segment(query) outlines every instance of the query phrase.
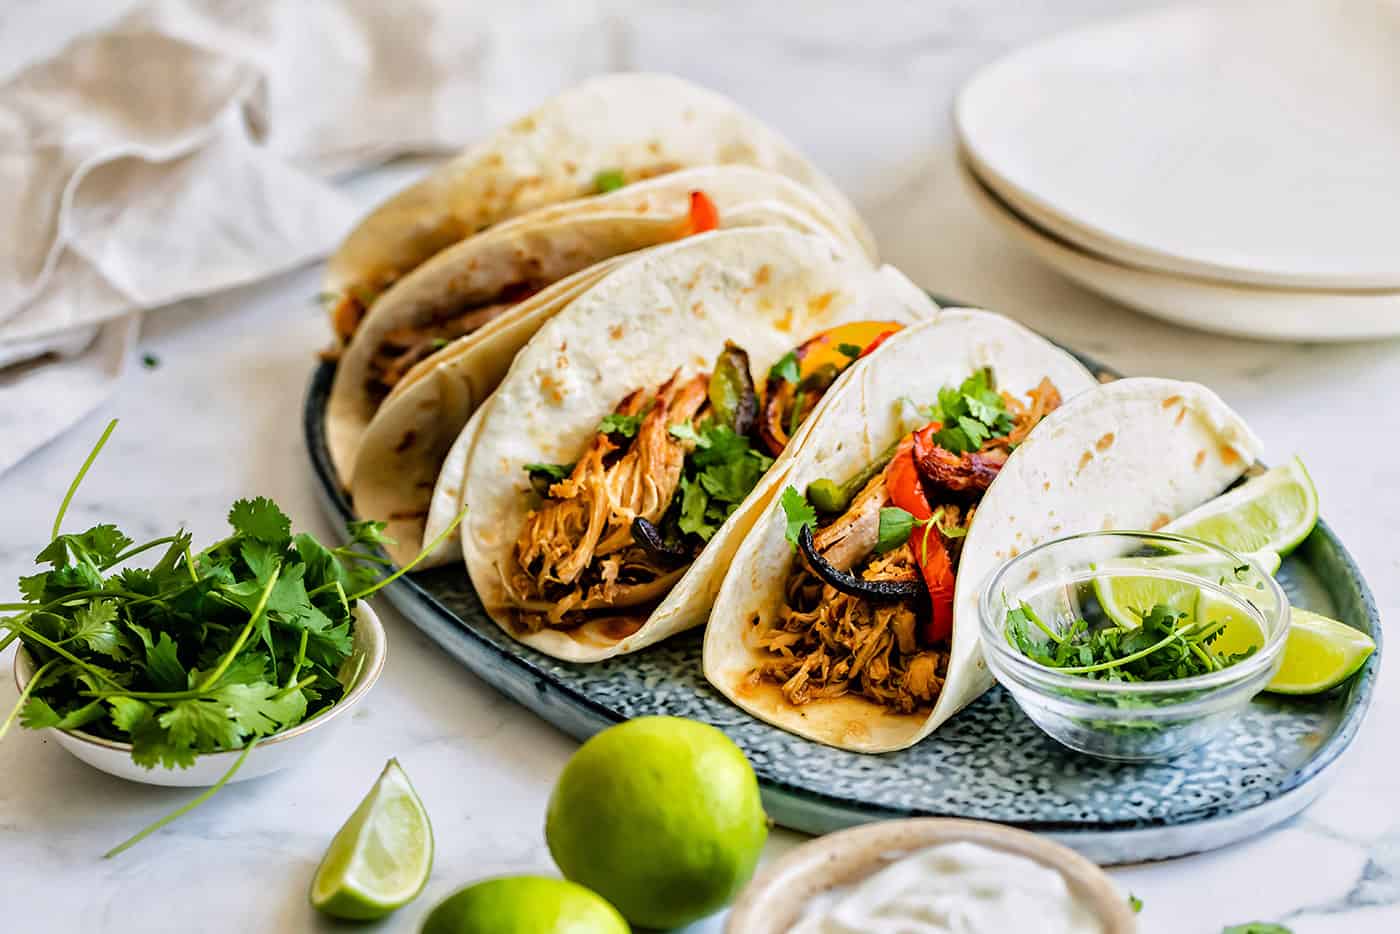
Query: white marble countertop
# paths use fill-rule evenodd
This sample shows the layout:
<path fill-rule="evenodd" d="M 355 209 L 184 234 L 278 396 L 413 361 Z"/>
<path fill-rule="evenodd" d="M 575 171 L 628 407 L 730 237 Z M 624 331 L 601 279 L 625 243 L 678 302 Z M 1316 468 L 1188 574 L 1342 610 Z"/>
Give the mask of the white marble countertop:
<path fill-rule="evenodd" d="M 974 66 L 1013 42 L 1133 4 L 1083 1 L 1005 5 L 948 4 L 770 5 L 726 3 L 700 13 L 671 2 L 618 14 L 615 65 L 676 71 L 730 93 L 792 136 L 858 198 L 889 259 L 927 288 L 1003 311 L 1126 372 L 1202 380 L 1240 410 L 1267 442 L 1271 460 L 1302 452 L 1321 494 L 1324 514 L 1361 563 L 1386 616 L 1400 611 L 1400 552 L 1392 533 L 1400 514 L 1400 417 L 1389 407 L 1400 379 L 1400 342 L 1333 346 L 1258 344 L 1183 331 L 1108 304 L 1044 270 L 1012 247 L 976 214 L 953 173 L 947 110 L 954 87 Z M 574 742 L 476 680 L 383 604 L 392 647 L 385 676 L 335 746 L 290 772 L 223 790 L 214 801 L 113 861 L 99 854 L 190 794 L 129 784 L 92 771 L 40 734 L 16 729 L 0 746 L 0 928 L 17 931 L 298 931 L 331 929 L 306 906 L 305 890 L 326 844 L 391 755 L 400 758 L 432 814 L 438 844 L 434 875 L 422 898 L 376 929 L 411 932 L 430 904 L 467 881 L 499 873 L 552 870 L 542 833 L 544 801 Z M 320 270 L 309 269 L 264 284 L 151 314 L 140 344 L 160 365 L 132 372 L 118 397 L 67 435 L 0 478 L 0 600 L 8 599 L 43 542 L 64 487 L 108 417 L 122 422 L 70 513 L 70 525 L 114 520 L 129 532 L 158 534 L 182 522 L 201 540 L 218 537 L 229 502 L 244 495 L 272 495 L 304 528 L 331 533 L 315 502 L 298 426 L 302 392 L 326 330 L 313 302 Z M 1279 830 L 1214 853 L 1111 872 L 1124 889 L 1144 899 L 1141 928 L 1148 933 L 1211 932 L 1248 920 L 1284 921 L 1298 934 L 1400 931 L 1400 703 L 1395 677 L 1384 677 L 1366 723 L 1322 799 Z M 31 1 L 33 40 L 47 42 L 74 25 Z M 3 46 L 24 44 L 20 18 L 9 17 Z M 793 846 L 798 836 L 779 830 L 769 845 L 769 857 Z M 8 676 L 0 680 L 0 708 L 8 709 L 16 694 Z M 715 918 L 696 929 L 719 931 Z M 383 189 L 382 177 L 359 188 Z"/>

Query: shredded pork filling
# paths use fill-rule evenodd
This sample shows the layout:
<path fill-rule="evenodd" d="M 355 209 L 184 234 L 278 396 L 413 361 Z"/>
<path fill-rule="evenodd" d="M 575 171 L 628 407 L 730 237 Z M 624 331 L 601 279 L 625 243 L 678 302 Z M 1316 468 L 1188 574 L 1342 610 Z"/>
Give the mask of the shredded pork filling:
<path fill-rule="evenodd" d="M 785 584 L 785 602 L 776 619 L 767 624 L 756 618 L 746 637 L 763 658 L 748 676 L 751 684 L 776 683 L 786 700 L 794 706 L 845 695 L 858 695 L 898 713 L 924 712 L 937 700 L 947 674 L 948 643 L 925 644 L 919 636 L 928 598 L 879 602 L 839 591 L 816 575 L 800 557 L 794 563 Z M 945 534 L 944 543 L 956 569 L 964 532 L 970 526 L 979 497 L 998 473 L 1010 452 L 1062 400 L 1055 386 L 1046 378 L 1022 401 L 1005 392 L 1002 396 L 1014 425 L 1005 436 L 988 439 L 979 451 L 956 455 L 938 448 L 919 465 L 926 493 Z M 814 531 L 814 549 L 837 570 L 861 569 L 858 576 L 867 581 L 899 581 L 919 579 L 921 571 L 910 541 L 884 554 L 876 554 L 881 509 L 893 505 L 883 470 L 870 480 L 840 516 Z"/>
<path fill-rule="evenodd" d="M 785 603 L 773 626 L 751 632 L 753 644 L 764 651 L 764 658 L 751 674 L 752 681 L 777 683 L 787 701 L 795 706 L 848 694 L 859 695 L 900 713 L 914 713 L 931 705 L 942 688 L 948 662 L 948 652 L 919 644 L 920 611 L 911 600 L 878 603 L 838 591 L 818 578 L 802 561 L 797 561 L 786 582 Z M 900 581 L 917 579 L 921 573 L 909 542 L 880 556 L 872 554 L 877 543 L 879 509 L 890 504 L 883 473 L 871 479 L 846 512 L 817 535 L 817 550 L 830 562 L 849 569 L 870 557 L 859 576 L 868 581 Z"/>
<path fill-rule="evenodd" d="M 674 377 L 650 396 L 640 391 L 628 395 L 616 412 L 630 417 L 646 411 L 636 434 L 623 450 L 609 435 L 598 432 L 568 477 L 550 486 L 546 502 L 529 513 L 514 550 L 515 568 L 506 581 L 519 608 L 518 622 L 530 632 L 549 627 L 569 630 L 585 622 L 589 613 L 626 608 L 650 609 L 664 597 L 686 569 L 665 564 L 633 541 L 632 524 L 636 518 L 659 523 L 677 491 L 688 447 L 669 432 L 671 425 L 695 422 L 707 398 L 708 374 L 681 383 Z"/>

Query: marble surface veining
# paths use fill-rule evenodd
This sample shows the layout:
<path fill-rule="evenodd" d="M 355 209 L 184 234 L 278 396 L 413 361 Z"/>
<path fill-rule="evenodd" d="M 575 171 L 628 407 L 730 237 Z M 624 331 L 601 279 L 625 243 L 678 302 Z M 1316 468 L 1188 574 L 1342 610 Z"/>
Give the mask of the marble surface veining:
<path fill-rule="evenodd" d="M 598 4 L 601 27 L 612 30 L 614 66 L 673 70 L 732 94 L 793 138 L 853 194 L 878 236 L 886 257 L 928 288 L 1003 311 L 1128 373 L 1198 379 L 1214 387 L 1252 423 L 1275 461 L 1300 451 L 1319 488 L 1326 516 L 1357 556 L 1387 617 L 1400 610 L 1400 554 L 1392 530 L 1400 519 L 1400 418 L 1393 409 L 1400 377 L 1400 344 L 1272 345 L 1184 331 L 1111 305 L 1032 263 L 977 215 L 954 175 L 947 114 L 952 92 L 972 68 L 1015 42 L 1144 3 L 1053 0 L 1025 3 L 726 3 Z M 421 899 L 374 930 L 413 931 L 430 904 L 467 881 L 500 873 L 552 870 L 541 827 L 548 789 L 575 743 L 475 680 L 387 607 L 381 606 L 392 644 L 386 674 L 337 744 L 297 769 L 225 790 L 211 803 L 113 861 L 100 852 L 187 798 L 189 792 L 128 784 L 83 766 L 44 736 L 16 729 L 0 747 L 0 929 L 19 931 L 331 931 L 306 905 L 305 890 L 326 843 L 392 755 L 401 759 L 432 814 L 437 845 L 434 875 Z M 123 422 L 70 513 L 69 526 L 113 520 L 137 537 L 186 524 L 200 541 L 218 537 L 231 499 L 253 493 L 274 496 L 303 528 L 330 534 L 315 504 L 297 426 L 301 393 L 325 329 L 314 302 L 320 271 L 312 269 L 206 300 L 186 302 L 148 317 L 141 347 L 160 361 L 153 369 L 135 368 L 117 398 L 71 433 L 0 477 L 0 600 L 8 600 L 42 543 L 63 490 L 106 418 Z M 1327 792 L 1302 815 L 1274 832 L 1214 853 L 1112 871 L 1119 885 L 1143 898 L 1145 934 L 1211 932 L 1247 920 L 1284 921 L 1298 934 L 1400 931 L 1400 706 L 1395 678 L 1383 676 L 1370 716 Z M 85 26 L 80 3 L 14 0 L 0 29 L 6 66 Z M 357 181 L 366 199 L 412 168 Z M 799 838 L 778 830 L 766 856 L 785 853 Z M 8 709 L 16 694 L 7 676 L 0 680 L 0 707 Z M 713 918 L 694 930 L 719 932 Z"/>

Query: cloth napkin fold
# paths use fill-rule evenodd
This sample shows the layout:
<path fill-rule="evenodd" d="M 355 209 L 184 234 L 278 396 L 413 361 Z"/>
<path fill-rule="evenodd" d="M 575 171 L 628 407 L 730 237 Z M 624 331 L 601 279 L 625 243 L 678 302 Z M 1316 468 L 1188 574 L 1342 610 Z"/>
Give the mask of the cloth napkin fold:
<path fill-rule="evenodd" d="M 141 7 L 101 32 L 77 38 L 54 57 L 24 69 L 0 85 L 0 190 L 10 195 L 0 232 L 0 473 L 108 398 L 129 362 L 141 311 L 273 275 L 322 256 L 348 231 L 360 208 L 331 182 L 334 176 L 402 154 L 451 150 L 575 80 L 605 68 L 610 50 L 600 11 L 592 4 L 517 3 L 488 12 L 451 0 L 355 0 L 287 3 L 276 0 L 166 0 Z"/>

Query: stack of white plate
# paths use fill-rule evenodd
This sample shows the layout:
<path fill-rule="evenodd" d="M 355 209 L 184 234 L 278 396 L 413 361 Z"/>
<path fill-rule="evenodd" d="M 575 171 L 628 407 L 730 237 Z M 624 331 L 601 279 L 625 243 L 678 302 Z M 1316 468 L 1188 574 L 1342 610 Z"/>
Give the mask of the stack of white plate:
<path fill-rule="evenodd" d="M 1082 284 L 1132 307 L 1184 324 L 1227 333 L 1285 340 L 1344 340 L 1400 335 L 1400 0 L 1247 0 L 1175 7 L 1068 33 L 1015 52 L 979 72 L 960 93 L 955 114 L 965 179 L 985 212 L 1040 259 Z"/>

